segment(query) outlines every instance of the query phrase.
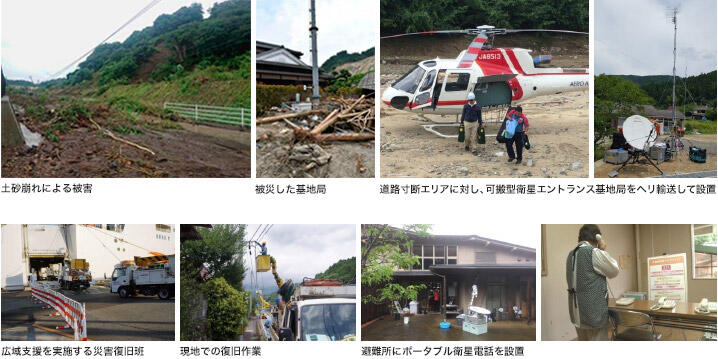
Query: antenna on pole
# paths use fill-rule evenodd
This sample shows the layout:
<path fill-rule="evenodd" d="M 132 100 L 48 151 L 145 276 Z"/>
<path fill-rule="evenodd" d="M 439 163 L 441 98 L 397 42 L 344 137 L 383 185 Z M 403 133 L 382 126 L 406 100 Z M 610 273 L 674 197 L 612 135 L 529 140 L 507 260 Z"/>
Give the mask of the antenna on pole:
<path fill-rule="evenodd" d="M 672 115 L 673 127 L 676 123 L 675 97 L 676 72 L 677 38 L 677 17 L 678 9 L 674 7 L 674 8 L 670 9 L 670 19 L 674 26 L 674 33 L 673 56 L 673 67 L 672 74 L 673 78 L 672 93 Z"/>
<path fill-rule="evenodd" d="M 316 25 L 316 21 L 315 0 L 310 0 L 310 12 L 311 16 L 310 27 L 311 38 L 312 44 L 311 43 L 312 65 L 312 87 L 313 93 L 312 97 L 313 101 L 317 101 L 320 97 L 319 92 L 319 73 L 317 51 L 317 33 L 318 29 Z"/>

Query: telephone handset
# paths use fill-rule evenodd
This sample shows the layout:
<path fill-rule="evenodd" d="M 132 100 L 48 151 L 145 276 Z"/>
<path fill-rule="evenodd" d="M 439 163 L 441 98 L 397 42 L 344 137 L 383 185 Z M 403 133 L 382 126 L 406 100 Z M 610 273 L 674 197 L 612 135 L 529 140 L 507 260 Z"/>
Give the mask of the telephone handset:
<path fill-rule="evenodd" d="M 675 307 L 676 305 L 676 301 L 666 299 L 666 297 L 660 297 L 657 303 L 650 308 L 651 310 L 664 309 L 671 309 Z"/>
<path fill-rule="evenodd" d="M 699 304 L 695 309 L 696 312 L 705 314 L 718 312 L 717 311 L 717 303 L 715 302 L 709 302 L 707 298 L 703 298 Z"/>

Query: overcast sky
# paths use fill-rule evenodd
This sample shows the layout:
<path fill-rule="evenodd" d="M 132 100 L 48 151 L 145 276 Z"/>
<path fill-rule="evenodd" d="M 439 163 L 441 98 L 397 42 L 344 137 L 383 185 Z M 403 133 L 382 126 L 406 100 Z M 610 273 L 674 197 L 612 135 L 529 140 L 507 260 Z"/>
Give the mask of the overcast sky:
<path fill-rule="evenodd" d="M 716 0 L 711 0 L 603 0 L 595 2 L 595 74 L 668 75 L 672 74 L 673 28 L 667 9 L 679 5 L 677 39 L 678 45 L 676 66 L 678 75 L 683 76 L 686 69 L 689 76 L 716 70 Z"/>
<path fill-rule="evenodd" d="M 98 0 L 65 0 L 61 1 L 35 0 L 2 0 L 2 66 L 5 76 L 12 79 L 28 79 L 31 75 L 35 81 L 47 80 L 54 74 L 94 47 L 147 5 L 151 0 L 124 0 L 120 1 Z M 159 15 L 172 13 L 182 7 L 196 3 L 202 4 L 205 11 L 221 0 L 163 0 L 107 42 L 123 41 L 135 31 L 150 26 Z M 77 68 L 73 68 L 60 75 L 61 77 Z"/>
<path fill-rule="evenodd" d="M 342 50 L 350 52 L 361 52 L 375 46 L 374 40 L 379 14 L 378 1 L 354 0 L 316 0 L 316 12 L 318 32 L 318 56 L 320 65 L 331 56 Z M 257 41 L 263 41 L 283 45 L 288 48 L 303 52 L 302 61 L 310 65 L 312 60 L 310 51 L 311 43 L 309 29 L 310 16 L 309 11 L 309 0 L 272 0 L 272 1 L 257 1 L 257 16 L 256 37 Z"/>
<path fill-rule="evenodd" d="M 356 225 L 283 225 L 275 224 L 261 240 L 266 240 L 269 254 L 277 260 L 278 274 L 285 280 L 290 278 L 296 283 L 300 282 L 305 277 L 313 277 L 341 259 L 356 257 Z M 258 286 L 273 290 L 277 289 L 271 272 L 258 273 Z M 247 225 L 247 239 L 251 238 L 259 225 Z M 249 276 L 243 282 L 245 287 L 249 285 Z M 246 255 L 245 259 L 254 261 L 253 256 Z"/>

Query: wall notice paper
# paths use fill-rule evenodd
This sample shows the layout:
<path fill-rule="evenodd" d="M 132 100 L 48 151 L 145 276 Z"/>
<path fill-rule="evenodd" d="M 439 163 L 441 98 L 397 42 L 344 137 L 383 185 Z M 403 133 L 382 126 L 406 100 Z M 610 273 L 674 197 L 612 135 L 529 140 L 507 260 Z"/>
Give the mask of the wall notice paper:
<path fill-rule="evenodd" d="M 648 258 L 648 272 L 647 270 L 648 280 L 649 300 L 656 300 L 661 297 L 681 302 L 685 302 L 687 297 L 687 270 L 686 253 L 668 255 Z"/>

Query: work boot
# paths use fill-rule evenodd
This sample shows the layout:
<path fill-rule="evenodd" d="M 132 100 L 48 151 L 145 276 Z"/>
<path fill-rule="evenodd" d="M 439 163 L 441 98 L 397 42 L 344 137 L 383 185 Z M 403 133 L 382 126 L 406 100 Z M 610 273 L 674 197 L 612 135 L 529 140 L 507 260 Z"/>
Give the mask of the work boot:
<path fill-rule="evenodd" d="M 520 159 L 518 159 L 516 163 L 516 165 L 518 165 L 522 163 L 522 160 Z"/>
<path fill-rule="evenodd" d="M 468 152 L 469 150 L 470 152 L 470 148 L 467 146 L 466 145 L 464 149 L 466 149 L 464 150 Z"/>
<path fill-rule="evenodd" d="M 509 158 L 507 162 L 509 162 L 509 163 L 514 161 L 514 158 Z"/>

